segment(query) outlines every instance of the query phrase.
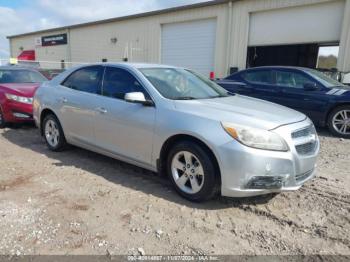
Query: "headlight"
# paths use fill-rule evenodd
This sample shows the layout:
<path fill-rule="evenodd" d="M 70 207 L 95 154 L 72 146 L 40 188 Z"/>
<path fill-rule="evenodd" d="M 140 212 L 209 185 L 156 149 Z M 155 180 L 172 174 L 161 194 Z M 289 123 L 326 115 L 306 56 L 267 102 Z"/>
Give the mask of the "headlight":
<path fill-rule="evenodd" d="M 21 103 L 28 104 L 32 104 L 33 102 L 33 98 L 24 97 L 11 94 L 5 94 L 7 99 Z"/>
<path fill-rule="evenodd" d="M 288 151 L 289 148 L 284 139 L 277 134 L 273 132 L 244 126 L 237 125 L 229 123 L 222 123 L 223 127 L 228 134 L 241 143 L 249 147 L 266 150 L 279 151 Z"/>

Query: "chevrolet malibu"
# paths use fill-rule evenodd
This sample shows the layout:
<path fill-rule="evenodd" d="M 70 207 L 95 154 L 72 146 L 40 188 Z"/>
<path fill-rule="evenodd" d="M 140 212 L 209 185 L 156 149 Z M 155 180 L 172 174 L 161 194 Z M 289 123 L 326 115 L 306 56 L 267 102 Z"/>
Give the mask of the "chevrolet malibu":
<path fill-rule="evenodd" d="M 218 194 L 231 197 L 245 197 L 277 192 L 297 190 L 315 175 L 315 164 L 319 149 L 319 142 L 313 123 L 303 114 L 288 108 L 246 96 L 230 94 L 218 85 L 190 70 L 170 66 L 135 64 L 96 64 L 68 70 L 49 82 L 44 83 L 37 91 L 34 100 L 34 118 L 51 151 L 62 151 L 68 143 L 157 172 L 167 174 L 178 193 L 191 201 L 203 201 L 213 198 Z"/>

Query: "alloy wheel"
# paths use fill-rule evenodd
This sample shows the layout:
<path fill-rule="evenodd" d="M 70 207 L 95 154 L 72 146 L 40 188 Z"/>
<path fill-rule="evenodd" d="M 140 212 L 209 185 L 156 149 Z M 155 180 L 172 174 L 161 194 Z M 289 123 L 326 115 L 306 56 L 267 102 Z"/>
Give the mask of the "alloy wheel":
<path fill-rule="evenodd" d="M 335 114 L 332 120 L 332 124 L 334 129 L 340 134 L 345 135 L 350 135 L 350 110 L 341 110 Z"/>
<path fill-rule="evenodd" d="M 59 143 L 60 135 L 58 127 L 56 123 L 52 120 L 48 120 L 46 123 L 45 128 L 45 135 L 46 139 L 50 146 L 55 147 L 57 147 Z"/>
<path fill-rule="evenodd" d="M 204 184 L 204 175 L 203 166 L 195 155 L 187 151 L 179 151 L 173 158 L 171 165 L 171 170 L 173 178 L 176 184 L 180 190 L 186 193 L 191 194 L 195 194 L 199 192 L 202 188 Z"/>

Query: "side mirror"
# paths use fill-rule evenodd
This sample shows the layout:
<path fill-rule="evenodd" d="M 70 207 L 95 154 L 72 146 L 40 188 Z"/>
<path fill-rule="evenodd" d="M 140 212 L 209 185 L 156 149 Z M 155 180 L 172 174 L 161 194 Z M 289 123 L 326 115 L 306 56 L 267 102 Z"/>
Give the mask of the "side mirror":
<path fill-rule="evenodd" d="M 304 90 L 309 91 L 313 91 L 318 89 L 318 87 L 316 83 L 310 82 L 308 82 L 304 84 Z"/>
<path fill-rule="evenodd" d="M 153 101 L 149 100 L 147 100 L 142 92 L 129 92 L 131 93 L 126 93 L 124 97 L 124 100 L 131 103 L 138 103 L 147 106 L 154 106 L 154 105 Z"/>

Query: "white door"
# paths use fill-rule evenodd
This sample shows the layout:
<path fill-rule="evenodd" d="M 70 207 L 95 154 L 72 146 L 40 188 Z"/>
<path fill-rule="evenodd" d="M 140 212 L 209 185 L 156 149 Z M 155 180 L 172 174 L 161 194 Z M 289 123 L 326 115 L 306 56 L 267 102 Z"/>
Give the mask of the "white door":
<path fill-rule="evenodd" d="M 214 71 L 215 48 L 216 36 L 216 19 L 207 19 L 205 20 L 200 20 L 188 22 L 166 24 L 162 25 L 162 35 L 161 39 L 162 41 L 161 60 L 162 64 L 184 67 L 191 69 L 209 77 L 211 71 Z"/>
<path fill-rule="evenodd" d="M 325 3 L 303 6 L 252 13 L 250 17 L 249 46 L 262 46 L 273 45 L 294 44 L 338 42 L 340 40 L 343 17 L 345 5 L 345 1 L 333 1 Z"/>

